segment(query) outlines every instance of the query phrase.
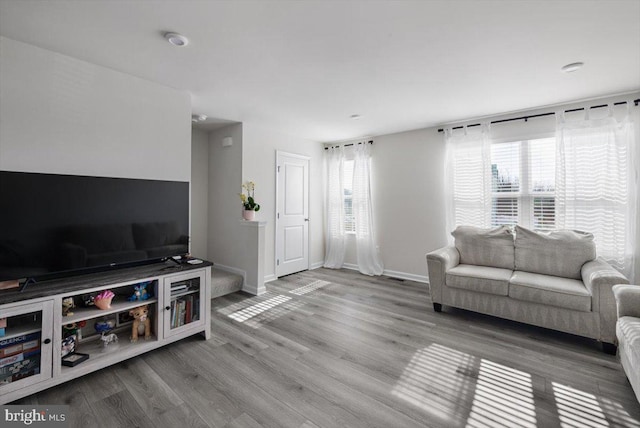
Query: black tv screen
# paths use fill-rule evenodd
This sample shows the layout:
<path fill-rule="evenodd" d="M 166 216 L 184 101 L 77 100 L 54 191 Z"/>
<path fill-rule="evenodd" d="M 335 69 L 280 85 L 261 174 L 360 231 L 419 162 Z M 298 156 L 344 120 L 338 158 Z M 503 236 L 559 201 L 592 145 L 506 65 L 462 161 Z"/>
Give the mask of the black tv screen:
<path fill-rule="evenodd" d="M 188 253 L 189 209 L 189 182 L 64 175 L 0 171 L 0 281 L 20 279 L 46 279 L 81 273 L 156 261 Z"/>

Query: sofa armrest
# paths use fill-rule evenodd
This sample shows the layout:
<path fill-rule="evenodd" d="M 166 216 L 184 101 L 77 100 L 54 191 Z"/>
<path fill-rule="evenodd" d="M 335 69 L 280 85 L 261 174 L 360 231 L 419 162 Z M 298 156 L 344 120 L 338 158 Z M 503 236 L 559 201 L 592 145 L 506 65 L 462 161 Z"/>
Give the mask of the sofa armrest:
<path fill-rule="evenodd" d="M 617 284 L 612 288 L 617 305 L 617 312 L 618 318 L 625 316 L 630 316 L 640 318 L 640 285 L 622 284 Z"/>
<path fill-rule="evenodd" d="M 429 285 L 431 297 L 433 303 L 442 303 L 442 288 L 445 284 L 445 276 L 447 271 L 459 264 L 459 253 L 455 246 L 448 246 L 431 252 L 426 255 L 428 271 Z"/>
<path fill-rule="evenodd" d="M 609 343 L 615 343 L 615 326 L 617 319 L 617 308 L 612 289 L 615 284 L 628 284 L 626 277 L 616 270 L 609 263 L 598 257 L 597 259 L 584 264 L 581 270 L 581 275 L 585 286 L 590 292 L 592 296 L 592 311 L 599 313 L 600 319 L 600 340 Z"/>

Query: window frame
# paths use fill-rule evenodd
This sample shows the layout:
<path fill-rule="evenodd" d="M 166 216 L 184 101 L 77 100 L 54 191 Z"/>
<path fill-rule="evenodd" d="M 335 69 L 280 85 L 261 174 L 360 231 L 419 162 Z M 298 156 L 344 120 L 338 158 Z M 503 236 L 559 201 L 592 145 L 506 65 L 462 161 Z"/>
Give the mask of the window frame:
<path fill-rule="evenodd" d="M 491 210 L 489 214 L 491 221 L 491 227 L 495 227 L 506 224 L 512 226 L 516 224 L 534 230 L 542 231 L 553 230 L 555 227 L 556 211 L 555 192 L 555 168 L 553 168 L 554 172 L 554 191 L 533 191 L 530 183 L 531 179 L 532 154 L 530 148 L 532 143 L 539 141 L 553 141 L 555 146 L 555 139 L 553 135 L 546 134 L 542 135 L 532 135 L 521 138 L 513 138 L 497 140 L 493 140 L 490 144 L 491 148 L 498 145 L 518 143 L 519 159 L 518 190 L 510 192 L 500 191 L 495 191 L 492 184 L 491 193 Z M 516 213 L 516 222 L 512 224 L 494 222 L 494 202 L 498 199 L 516 199 L 517 204 Z M 553 223 L 542 222 L 547 227 L 537 227 L 535 223 L 535 198 L 553 198 L 554 209 L 553 216 Z M 490 163 L 493 167 L 493 156 L 491 156 Z M 555 163 L 557 161 L 554 151 L 553 159 Z"/>

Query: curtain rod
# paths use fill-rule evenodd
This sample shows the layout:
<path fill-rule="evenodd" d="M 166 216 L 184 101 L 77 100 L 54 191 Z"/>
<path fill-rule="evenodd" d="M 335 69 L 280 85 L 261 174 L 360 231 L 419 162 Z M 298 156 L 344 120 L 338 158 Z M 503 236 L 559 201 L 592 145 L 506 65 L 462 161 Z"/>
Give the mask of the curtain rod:
<path fill-rule="evenodd" d="M 364 144 L 366 143 L 373 144 L 373 140 L 370 140 L 370 141 L 354 143 L 344 144 L 343 147 L 352 146 L 355 144 Z M 341 146 L 339 145 L 335 146 L 332 146 L 326 147 L 323 149 L 327 150 L 330 148 L 337 148 Z"/>
<path fill-rule="evenodd" d="M 544 113 L 513 118 L 491 121 L 490 124 L 494 124 L 513 121 L 520 120 L 528 121 L 528 119 L 533 118 L 555 115 L 555 112 L 547 112 L 549 113 Z M 570 109 L 563 111 L 566 113 L 578 111 L 585 110 L 585 106 L 581 108 Z M 606 107 L 609 105 L 604 103 L 603 105 L 599 105 L 588 107 L 590 109 L 594 109 Z M 628 104 L 628 101 L 623 101 L 612 104 L 617 105 Z M 640 103 L 640 99 L 634 99 L 633 102 L 636 107 Z M 467 125 L 467 127 L 471 127 L 480 126 L 480 122 L 475 124 Z M 463 126 L 459 126 L 451 128 L 452 130 L 465 128 Z M 441 127 L 437 132 L 442 132 L 445 130 Z"/>

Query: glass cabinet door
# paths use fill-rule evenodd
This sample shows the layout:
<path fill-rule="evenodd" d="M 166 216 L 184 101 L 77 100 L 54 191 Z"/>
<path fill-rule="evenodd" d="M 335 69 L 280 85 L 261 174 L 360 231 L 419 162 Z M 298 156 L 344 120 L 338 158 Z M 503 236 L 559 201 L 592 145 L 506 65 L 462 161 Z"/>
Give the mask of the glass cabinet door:
<path fill-rule="evenodd" d="M 164 333 L 166 337 L 190 328 L 203 325 L 205 317 L 203 313 L 205 306 L 204 296 L 206 295 L 205 290 L 205 278 L 203 273 L 194 272 L 174 276 L 165 279 L 164 296 Z"/>
<path fill-rule="evenodd" d="M 53 300 L 39 303 L 16 305 L 5 305 L 0 310 L 0 395 L 37 383 L 50 378 L 52 374 L 52 346 Z"/>

